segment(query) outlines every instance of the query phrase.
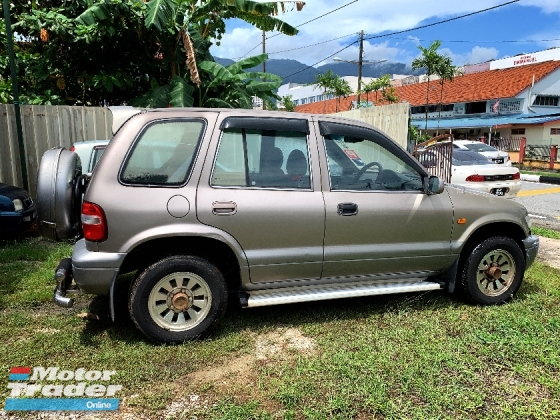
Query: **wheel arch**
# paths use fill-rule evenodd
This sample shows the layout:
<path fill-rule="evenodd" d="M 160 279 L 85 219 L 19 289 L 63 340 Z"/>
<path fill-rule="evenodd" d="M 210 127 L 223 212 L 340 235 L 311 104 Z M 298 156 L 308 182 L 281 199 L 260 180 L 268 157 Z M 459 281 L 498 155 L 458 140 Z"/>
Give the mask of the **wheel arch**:
<path fill-rule="evenodd" d="M 524 230 L 520 225 L 510 222 L 494 222 L 496 223 L 491 223 L 480 226 L 474 231 L 471 234 L 465 242 L 460 254 L 461 259 L 468 255 L 477 244 L 491 237 L 500 236 L 508 237 L 515 241 L 524 253 L 524 246 L 522 241 L 526 236 Z"/>
<path fill-rule="evenodd" d="M 122 263 L 120 273 L 123 274 L 135 271 L 142 271 L 150 265 L 166 257 L 174 255 L 190 255 L 199 257 L 205 259 L 217 267 L 225 278 L 228 289 L 233 290 L 239 289 L 243 278 L 242 268 L 235 252 L 231 249 L 229 245 L 219 240 L 214 238 L 195 236 L 175 236 L 173 237 L 155 238 L 142 243 L 133 248 L 127 255 Z"/>
<path fill-rule="evenodd" d="M 469 236 L 464 243 L 457 258 L 454 262 L 441 276 L 447 282 L 447 289 L 450 294 L 455 291 L 457 275 L 459 274 L 459 269 L 475 247 L 478 244 L 491 237 L 500 236 L 508 237 L 514 240 L 518 245 L 525 257 L 524 246 L 522 241 L 526 236 L 522 227 L 512 222 L 494 222 L 477 227 Z"/>

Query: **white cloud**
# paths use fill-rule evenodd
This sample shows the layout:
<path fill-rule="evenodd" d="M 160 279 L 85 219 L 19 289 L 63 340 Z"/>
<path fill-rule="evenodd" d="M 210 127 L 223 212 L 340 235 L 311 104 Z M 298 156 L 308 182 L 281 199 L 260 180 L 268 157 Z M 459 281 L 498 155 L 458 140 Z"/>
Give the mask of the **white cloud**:
<path fill-rule="evenodd" d="M 520 2 L 520 5 L 525 6 L 533 6 L 537 7 L 541 9 L 547 13 L 560 13 L 560 2 L 557 0 L 523 0 L 523 2 Z"/>
<path fill-rule="evenodd" d="M 396 36 L 390 39 L 367 39 L 368 35 L 374 36 L 383 32 L 394 32 L 414 28 L 424 23 L 428 19 L 442 20 L 481 10 L 502 4 L 505 0 L 471 0 L 467 2 L 452 2 L 444 0 L 419 1 L 415 0 L 359 0 L 339 10 L 300 27 L 300 33 L 292 37 L 281 35 L 272 37 L 271 33 L 267 34 L 266 50 L 270 53 L 270 58 L 290 58 L 311 65 L 323 60 L 332 61 L 331 55 L 337 55 L 344 59 L 358 59 L 357 43 L 341 52 L 337 52 L 356 40 L 358 31 L 363 29 L 367 36 L 364 45 L 366 59 L 372 60 L 384 58 L 390 61 L 397 61 L 409 64 L 419 52 L 416 48 L 424 34 L 419 37 L 405 33 Z M 213 46 L 212 53 L 217 56 L 238 59 L 261 42 L 261 31 L 246 25 L 240 26 L 239 21 L 230 21 L 220 47 Z M 296 26 L 351 2 L 351 0 L 307 0 L 302 12 L 292 11 L 278 17 L 294 26 Z M 457 64 L 479 62 L 498 57 L 497 48 L 475 47 L 466 52 L 457 46 L 458 53 L 448 52 Z M 524 0 L 514 5 L 499 8 L 489 13 L 501 12 L 518 5 L 537 7 L 547 12 L 560 12 L 560 0 Z M 446 24 L 444 33 L 468 38 L 469 34 L 454 34 L 452 24 Z M 261 54 L 262 49 L 260 45 L 248 54 L 251 55 Z M 557 34 L 548 38 L 560 38 Z M 341 39 L 325 42 L 341 37 Z"/>

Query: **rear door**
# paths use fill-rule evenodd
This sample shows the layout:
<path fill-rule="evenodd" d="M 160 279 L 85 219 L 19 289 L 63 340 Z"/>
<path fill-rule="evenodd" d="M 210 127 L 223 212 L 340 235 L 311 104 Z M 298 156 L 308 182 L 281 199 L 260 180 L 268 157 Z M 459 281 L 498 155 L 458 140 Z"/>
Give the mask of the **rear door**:
<path fill-rule="evenodd" d="M 309 122 L 306 118 L 253 117 L 232 116 L 218 120 L 219 129 L 215 130 L 197 192 L 197 216 L 201 222 L 221 229 L 234 237 L 244 249 L 249 265 L 251 283 L 303 279 L 319 279 L 321 274 L 323 253 L 324 219 L 324 207 L 318 168 L 318 152 L 316 147 L 310 147 L 309 136 Z"/>

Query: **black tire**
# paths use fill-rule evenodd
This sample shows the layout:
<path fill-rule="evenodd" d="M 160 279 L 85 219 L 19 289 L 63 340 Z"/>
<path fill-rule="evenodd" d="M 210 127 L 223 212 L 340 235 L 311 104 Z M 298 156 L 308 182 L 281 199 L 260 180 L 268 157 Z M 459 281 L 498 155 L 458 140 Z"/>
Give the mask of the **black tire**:
<path fill-rule="evenodd" d="M 130 315 L 137 328 L 152 341 L 163 343 L 178 343 L 204 337 L 218 324 L 226 309 L 228 296 L 226 284 L 221 272 L 213 265 L 200 257 L 188 256 L 171 256 L 163 259 L 147 267 L 132 283 L 128 306 Z"/>
<path fill-rule="evenodd" d="M 461 295 L 467 300 L 474 303 L 487 305 L 505 302 L 519 289 L 524 275 L 525 267 L 525 259 L 522 251 L 515 241 L 507 237 L 498 236 L 488 238 L 476 246 L 464 260 L 459 272 L 460 279 L 459 286 Z"/>
<path fill-rule="evenodd" d="M 39 167 L 37 183 L 37 205 L 38 217 L 37 222 L 39 231 L 42 236 L 55 241 L 71 239 L 80 233 L 81 227 L 80 218 L 83 187 L 81 179 L 81 162 L 78 154 L 62 148 L 54 148 L 46 151 L 43 155 Z"/>

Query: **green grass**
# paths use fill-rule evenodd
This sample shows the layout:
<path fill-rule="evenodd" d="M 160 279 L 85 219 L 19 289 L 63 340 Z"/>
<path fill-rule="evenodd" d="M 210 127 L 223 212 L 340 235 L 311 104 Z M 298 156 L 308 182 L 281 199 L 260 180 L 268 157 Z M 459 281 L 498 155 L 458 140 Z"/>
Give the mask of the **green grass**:
<path fill-rule="evenodd" d="M 559 231 L 543 227 L 537 226 L 532 226 L 531 229 L 532 233 L 539 236 L 544 237 L 555 239 L 560 239 L 560 233 Z"/>
<path fill-rule="evenodd" d="M 70 255 L 70 246 L 32 239 L 0 248 L 0 270 L 2 277 L 0 332 L 1 402 L 8 396 L 7 382 L 8 370 L 14 366 L 53 366 L 73 370 L 79 368 L 117 370 L 114 383 L 122 384 L 121 409 L 146 418 L 252 419 L 449 418 L 490 418 L 497 419 L 560 418 L 560 271 L 536 262 L 528 271 L 520 292 L 508 304 L 486 307 L 467 305 L 440 292 L 375 297 L 241 310 L 230 307 L 219 329 L 208 339 L 177 346 L 160 346 L 149 343 L 135 330 L 122 301 L 118 309 L 118 322 L 108 320 L 108 301 L 102 297 L 78 296 L 73 309 L 56 308 L 51 302 L 53 284 L 52 275 L 58 259 Z M 254 357 L 258 341 L 270 334 L 279 334 L 293 328 L 315 343 L 314 352 L 302 353 L 284 346 L 282 354 L 261 359 Z M 193 380 L 193 372 L 209 373 L 224 365 L 224 375 Z M 99 313 L 101 320 L 83 320 L 76 315 L 87 311 Z M 181 400 L 180 408 L 170 412 L 168 407 Z"/>

